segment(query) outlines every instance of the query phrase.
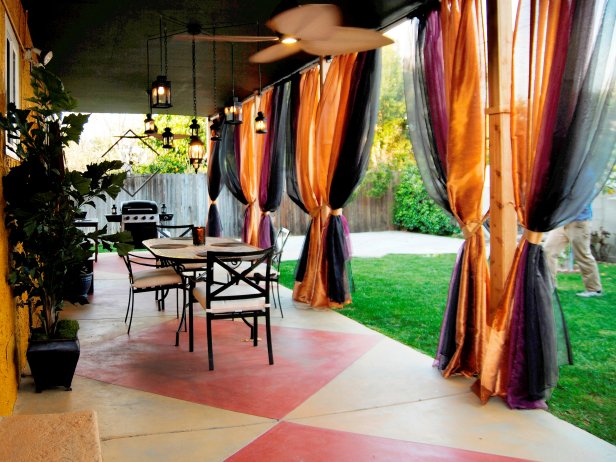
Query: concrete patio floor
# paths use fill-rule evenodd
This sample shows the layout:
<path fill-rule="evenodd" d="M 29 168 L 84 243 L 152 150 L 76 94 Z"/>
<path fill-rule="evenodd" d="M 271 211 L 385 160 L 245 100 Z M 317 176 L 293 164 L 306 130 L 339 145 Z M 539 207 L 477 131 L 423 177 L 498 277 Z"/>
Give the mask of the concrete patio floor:
<path fill-rule="evenodd" d="M 242 322 L 222 321 L 213 329 L 217 370 L 208 372 L 203 318 L 196 317 L 195 352 L 189 354 L 184 337 L 179 347 L 174 347 L 176 320 L 174 296 L 168 298 L 165 312 L 157 312 L 152 293 L 137 294 L 131 335 L 127 337 L 124 319 L 128 294 L 128 281 L 122 261 L 115 254 L 101 254 L 95 266 L 95 291 L 88 305 L 67 306 L 65 316 L 80 320 L 81 357 L 71 392 L 56 388 L 36 395 L 31 377 L 23 377 L 14 414 L 41 414 L 93 409 L 97 412 L 104 461 L 218 461 L 223 460 L 280 461 L 437 460 L 491 461 L 520 459 L 554 461 L 616 461 L 616 447 L 543 411 L 512 411 L 498 398 L 483 406 L 469 388 L 473 381 L 461 377 L 445 380 L 432 366 L 432 358 L 377 333 L 331 310 L 313 310 L 292 300 L 290 291 L 281 287 L 284 319 L 276 309 L 272 313 L 275 364 L 269 367 L 264 342 L 256 348 L 244 341 L 249 332 Z M 394 232 L 353 234 L 354 255 L 377 256 L 387 253 L 427 253 L 456 252 L 461 241 Z M 302 238 L 292 238 L 285 257 L 297 258 Z"/>

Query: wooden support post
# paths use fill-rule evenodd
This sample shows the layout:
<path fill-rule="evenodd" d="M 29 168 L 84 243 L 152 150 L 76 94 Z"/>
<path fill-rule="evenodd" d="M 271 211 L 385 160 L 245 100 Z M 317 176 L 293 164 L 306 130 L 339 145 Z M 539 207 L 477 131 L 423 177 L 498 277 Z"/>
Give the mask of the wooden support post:
<path fill-rule="evenodd" d="M 511 0 L 487 0 L 487 39 L 489 106 L 488 113 L 489 135 L 490 191 L 490 314 L 497 308 L 503 293 L 512 262 L 516 246 L 517 228 L 517 218 L 514 205 L 510 127 L 511 69 L 512 32 L 513 24 Z"/>

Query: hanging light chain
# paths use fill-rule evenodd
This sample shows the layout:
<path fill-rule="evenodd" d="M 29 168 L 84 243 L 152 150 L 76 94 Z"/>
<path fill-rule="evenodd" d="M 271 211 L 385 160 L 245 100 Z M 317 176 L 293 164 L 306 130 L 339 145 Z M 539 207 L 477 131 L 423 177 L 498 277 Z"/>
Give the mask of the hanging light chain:
<path fill-rule="evenodd" d="M 162 16 L 160 16 L 159 21 L 159 44 L 160 64 L 160 73 L 162 76 L 163 72 L 163 31 L 162 20 Z"/>
<path fill-rule="evenodd" d="M 167 43 L 167 29 L 165 24 L 164 29 L 164 45 L 165 65 L 165 76 L 168 76 L 168 62 Z"/>
<path fill-rule="evenodd" d="M 214 111 L 216 114 L 218 108 L 217 103 L 217 86 L 216 65 L 217 61 L 216 52 L 216 43 L 215 39 L 212 43 L 213 48 L 212 53 L 213 51 L 213 93 L 214 107 Z M 213 34 L 215 37 L 216 33 L 215 27 L 213 30 Z"/>
<path fill-rule="evenodd" d="M 234 46 L 232 42 L 231 44 L 231 63 L 232 83 L 232 94 L 233 98 L 235 98 L 234 87 L 234 80 L 235 82 L 234 75 Z"/>
<path fill-rule="evenodd" d="M 197 109 L 196 86 L 196 54 L 195 37 L 193 34 L 192 43 L 192 75 L 193 97 L 193 113 L 196 120 L 197 114 Z"/>

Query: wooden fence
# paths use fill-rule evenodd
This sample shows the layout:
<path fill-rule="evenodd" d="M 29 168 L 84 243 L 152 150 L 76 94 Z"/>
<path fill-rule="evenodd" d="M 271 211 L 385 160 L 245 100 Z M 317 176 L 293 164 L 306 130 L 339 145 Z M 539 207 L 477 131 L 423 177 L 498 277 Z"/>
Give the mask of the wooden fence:
<path fill-rule="evenodd" d="M 119 214 L 121 210 L 121 203 L 130 200 L 153 200 L 161 207 L 164 203 L 168 213 L 173 213 L 175 218 L 168 224 L 188 224 L 205 225 L 207 219 L 208 199 L 206 174 L 158 174 L 153 176 L 147 175 L 133 175 L 127 178 L 123 190 L 115 201 L 108 201 L 95 200 L 96 209 L 88 208 L 87 218 L 97 218 L 101 226 L 107 223 L 105 215 L 111 213 L 112 204 L 116 204 Z M 361 190 L 344 211 L 352 232 L 382 231 L 392 229 L 393 194 L 391 189 L 381 198 L 370 198 Z M 244 207 L 224 188 L 217 202 L 221 216 L 225 236 L 237 237 L 241 235 Z M 288 227 L 293 235 L 305 234 L 309 221 L 308 216 L 288 198 L 285 194 L 279 211 L 273 215 L 275 226 Z M 120 225 L 116 223 L 109 223 L 108 232 L 115 232 Z"/>

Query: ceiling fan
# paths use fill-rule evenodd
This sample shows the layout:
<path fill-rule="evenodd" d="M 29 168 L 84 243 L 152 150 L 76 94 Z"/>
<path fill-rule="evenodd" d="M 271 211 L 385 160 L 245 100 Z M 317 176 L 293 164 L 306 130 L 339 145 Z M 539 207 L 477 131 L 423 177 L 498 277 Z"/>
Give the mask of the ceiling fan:
<path fill-rule="evenodd" d="M 393 43 L 391 39 L 374 30 L 368 29 L 342 26 L 342 17 L 340 9 L 334 4 L 307 4 L 294 7 L 276 14 L 265 24 L 277 34 L 273 36 L 212 35 L 201 32 L 199 27 L 197 34 L 180 34 L 175 37 L 180 40 L 186 40 L 209 41 L 254 43 L 263 42 L 277 42 L 276 44 L 259 51 L 251 56 L 249 60 L 254 63 L 268 63 L 285 58 L 301 51 L 318 56 L 327 56 L 371 50 Z"/>

